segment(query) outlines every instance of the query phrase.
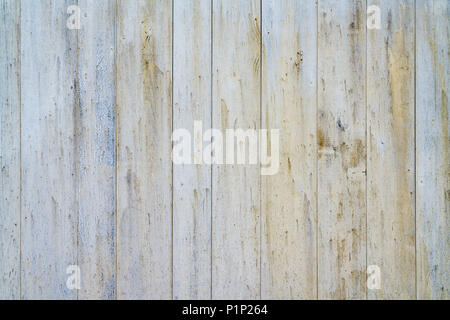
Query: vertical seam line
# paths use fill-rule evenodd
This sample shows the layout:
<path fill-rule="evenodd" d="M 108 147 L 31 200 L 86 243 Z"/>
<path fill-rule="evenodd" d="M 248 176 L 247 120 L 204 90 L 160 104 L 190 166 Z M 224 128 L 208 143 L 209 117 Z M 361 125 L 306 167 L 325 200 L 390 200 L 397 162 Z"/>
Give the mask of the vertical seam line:
<path fill-rule="evenodd" d="M 416 103 L 416 70 L 417 52 L 416 45 L 417 47 L 416 24 L 416 0 L 414 2 L 414 230 L 415 268 L 415 295 L 416 301 L 418 296 L 417 289 L 417 155 L 416 148 L 417 150 L 417 145 L 416 136 L 417 138 L 416 129 L 416 108 L 417 110 Z"/>
<path fill-rule="evenodd" d="M 117 94 L 117 39 L 118 33 L 117 29 L 118 19 L 118 0 L 115 1 L 114 18 L 114 70 L 114 90 L 115 88 L 114 97 L 115 121 L 115 183 L 114 181 L 115 205 L 115 300 L 118 300 L 118 276 L 119 272 L 118 267 L 118 236 L 119 232 L 118 223 L 118 212 L 119 214 L 118 205 L 118 146 L 119 142 L 118 135 L 118 125 L 119 119 L 118 115 Z"/>
<path fill-rule="evenodd" d="M 174 81 L 173 83 L 174 77 L 174 57 L 173 59 L 174 53 L 174 0 L 172 0 L 171 3 L 172 6 L 171 11 L 171 15 L 172 19 L 171 24 L 171 80 L 171 130 L 173 134 L 174 122 L 174 106 L 173 102 L 174 90 Z M 173 259 L 174 255 L 173 250 L 174 252 L 174 234 L 173 230 L 174 222 L 173 198 L 174 193 L 173 188 L 174 184 L 173 183 L 174 179 L 173 166 L 173 161 L 171 161 L 171 250 L 171 276 L 172 274 L 171 281 L 171 291 L 172 301 L 174 298 L 174 290 L 173 286 L 174 272 Z M 173 143 L 172 138 L 170 142 L 171 144 L 171 148 L 173 151 Z"/>
<path fill-rule="evenodd" d="M 260 283 L 259 298 L 262 299 L 262 211 L 263 213 L 262 206 L 262 186 L 263 180 L 261 174 L 261 163 L 259 163 L 259 212 L 259 231 L 260 235 L 259 236 L 260 240 L 259 247 L 259 263 Z M 259 51 L 260 56 L 259 60 L 260 66 L 260 76 L 259 74 L 260 80 L 259 90 L 260 95 L 259 108 L 259 129 L 263 128 L 262 127 L 262 69 L 263 65 L 262 61 L 263 57 L 262 54 L 263 32 L 263 26 L 262 21 L 263 17 L 262 12 L 263 8 L 262 7 L 262 0 L 260 0 L 260 40 L 259 38 L 260 44 L 260 53 Z"/>
<path fill-rule="evenodd" d="M 315 152 L 316 160 L 316 178 L 315 176 L 316 184 L 316 230 L 316 295 L 317 301 L 319 298 L 319 213 L 318 209 L 319 197 L 319 193 L 318 156 L 318 137 L 317 133 L 319 128 L 318 121 L 318 111 L 319 107 L 318 98 L 318 84 L 319 50 L 319 46 L 318 42 L 319 36 L 319 0 L 317 0 L 316 3 L 316 138 L 316 142 L 315 146 L 316 148 Z"/>
<path fill-rule="evenodd" d="M 79 181 L 80 177 L 79 166 L 79 157 L 80 139 L 79 134 L 80 134 L 78 126 L 81 126 L 81 119 L 79 119 L 79 114 L 75 114 L 75 129 L 74 127 L 75 134 L 75 160 L 74 167 L 75 173 L 76 205 L 77 220 L 76 227 L 76 255 L 77 265 L 80 269 L 79 240 L 79 230 L 80 208 L 80 196 Z M 81 103 L 80 78 L 79 80 L 79 33 L 80 33 L 79 29 L 76 29 L 76 43 L 75 58 L 76 62 L 75 69 L 75 73 L 77 86 L 75 89 L 76 100 L 75 111 L 80 113 Z M 76 300 L 79 300 L 79 290 L 77 287 L 76 292 Z M 77 0 L 76 3 L 79 9 L 80 4 L 79 0 Z"/>
<path fill-rule="evenodd" d="M 211 188 L 210 195 L 210 298 L 212 301 L 213 293 L 213 232 L 213 185 L 213 165 L 211 160 L 210 169 L 210 190 Z M 213 4 L 214 0 L 211 0 L 210 3 L 210 127 L 213 128 Z"/>
<path fill-rule="evenodd" d="M 19 80 L 20 83 L 19 88 L 19 146 L 20 144 L 19 153 L 19 164 L 20 168 L 19 173 L 19 300 L 22 300 L 22 53 L 21 55 L 22 47 L 22 23 L 21 0 L 19 3 L 19 42 L 18 55 L 19 67 L 18 69 L 20 73 Z"/>
<path fill-rule="evenodd" d="M 365 123 L 365 140 L 366 146 L 365 181 L 365 232 L 366 230 L 365 245 L 366 248 L 365 253 L 366 263 L 364 283 L 365 292 L 366 300 L 368 300 L 367 278 L 368 256 L 368 190 L 367 192 L 368 171 L 369 165 L 368 167 L 369 158 L 368 154 L 369 149 L 368 140 L 368 100 L 367 96 L 368 96 L 367 90 L 368 86 L 368 43 L 367 20 L 367 0 L 366 0 L 365 13 L 365 22 L 366 20 L 365 29 L 365 89 L 365 112 L 366 116 Z"/>

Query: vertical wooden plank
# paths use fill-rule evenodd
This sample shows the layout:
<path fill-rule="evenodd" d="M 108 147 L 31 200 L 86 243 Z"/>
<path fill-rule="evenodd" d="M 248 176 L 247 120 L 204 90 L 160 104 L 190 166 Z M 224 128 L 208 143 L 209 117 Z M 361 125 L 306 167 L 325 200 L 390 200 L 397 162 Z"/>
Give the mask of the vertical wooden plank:
<path fill-rule="evenodd" d="M 168 299 L 172 297 L 172 173 L 171 150 L 172 113 L 172 2 L 163 0 L 153 1 L 118 1 L 117 52 L 117 125 L 118 153 L 117 174 L 118 242 L 117 246 L 118 258 L 118 298 L 124 299 L 133 298 L 145 299 L 152 298 Z"/>
<path fill-rule="evenodd" d="M 0 101 L 1 105 L 0 114 L 0 216 L 0 299 L 18 299 L 20 295 L 20 1 L 0 0 Z"/>
<path fill-rule="evenodd" d="M 450 161 L 448 152 L 449 142 L 448 94 L 449 90 L 449 26 L 448 17 L 450 13 L 448 1 L 433 1 L 417 0 L 416 9 L 416 146 L 417 175 L 416 179 L 417 197 L 416 227 L 417 255 L 417 299 L 448 299 L 450 288 L 448 272 L 449 268 L 449 208 L 450 198 L 449 183 Z"/>
<path fill-rule="evenodd" d="M 318 14 L 318 182 L 318 204 L 319 244 L 318 263 L 319 299 L 362 299 L 366 297 L 366 187 L 366 141 L 365 137 L 366 119 L 365 94 L 366 9 L 365 1 L 356 0 L 352 1 L 320 0 Z"/>
<path fill-rule="evenodd" d="M 246 165 L 240 164 L 229 165 L 221 164 L 213 164 L 212 182 L 212 299 L 255 299 L 260 298 L 260 165 L 250 165 L 247 160 Z M 219 129 L 225 137 L 226 129 L 260 129 L 260 44 L 261 40 L 260 23 L 260 0 L 245 1 L 218 0 L 213 3 L 213 128 Z"/>
<path fill-rule="evenodd" d="M 115 0 L 100 1 L 80 0 L 79 4 L 81 15 L 81 28 L 79 32 L 79 51 L 78 74 L 80 90 L 79 138 L 78 179 L 79 224 L 78 228 L 79 236 L 78 249 L 79 263 L 82 274 L 81 288 L 79 295 L 79 299 L 113 299 L 115 295 L 115 143 L 115 95 L 114 72 L 115 40 Z"/>
<path fill-rule="evenodd" d="M 74 3 L 70 1 L 45 1 L 23 0 L 21 4 L 21 71 L 22 85 L 21 89 L 22 115 L 21 143 L 22 157 L 22 234 L 22 299 L 74 299 L 78 296 L 76 290 L 69 290 L 66 285 L 66 268 L 70 265 L 77 264 L 77 203 L 76 162 L 78 149 L 76 126 L 78 114 L 78 93 L 79 89 L 76 71 L 77 31 L 68 29 L 66 23 L 68 6 Z"/>
<path fill-rule="evenodd" d="M 370 3 L 380 8 L 381 28 L 368 30 L 367 61 L 368 154 L 367 165 L 368 169 L 367 212 L 368 217 L 367 232 L 367 264 L 380 267 L 381 277 L 380 289 L 368 291 L 368 298 L 373 299 L 415 299 L 415 207 L 414 104 L 414 0 L 397 1 L 379 0 Z"/>
<path fill-rule="evenodd" d="M 174 271 L 173 280 L 174 299 L 210 299 L 211 293 L 211 166 L 203 163 L 193 164 L 173 164 L 173 171 L 173 265 Z M 174 0 L 174 58 L 173 62 L 174 86 L 174 97 L 173 122 L 174 130 L 181 128 L 191 132 L 191 142 L 202 143 L 203 135 L 194 135 L 194 121 L 201 121 L 203 132 L 211 127 L 211 0 Z"/>
<path fill-rule="evenodd" d="M 262 177 L 262 271 L 262 299 L 313 299 L 317 297 L 316 256 L 317 247 L 316 182 L 316 115 L 317 21 L 317 7 L 315 1 L 284 1 L 264 0 L 262 10 L 263 51 L 262 58 L 262 127 L 269 129 L 280 128 L 280 171 L 275 175 Z"/>

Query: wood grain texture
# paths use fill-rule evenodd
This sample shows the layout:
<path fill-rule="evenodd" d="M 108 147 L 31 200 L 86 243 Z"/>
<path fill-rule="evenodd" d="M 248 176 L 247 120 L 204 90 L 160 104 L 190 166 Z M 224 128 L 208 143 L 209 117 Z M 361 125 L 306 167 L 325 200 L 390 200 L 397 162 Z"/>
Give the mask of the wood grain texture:
<path fill-rule="evenodd" d="M 163 0 L 153 1 L 118 1 L 117 20 L 117 123 L 117 201 L 118 217 L 117 256 L 118 298 L 161 299 L 172 299 L 172 173 L 171 150 L 172 114 L 172 2 Z"/>
<path fill-rule="evenodd" d="M 238 0 L 0 0 L 0 299 L 448 299 L 450 178 L 448 97 L 449 69 L 449 0 Z M 260 164 L 226 164 L 226 129 L 280 129 L 279 172 L 263 177 Z M 180 128 L 190 131 L 193 164 L 172 164 L 173 130 Z M 206 158 L 212 139 L 194 133 L 195 121 L 201 121 L 203 134 L 212 127 L 223 135 L 224 148 L 219 162 L 209 164 Z M 81 273 L 81 289 L 67 288 L 67 266 L 79 265 Z M 370 289 L 366 283 L 368 265 L 381 267 L 380 289 Z M 380 8 L 381 28 L 367 28 L 367 5 Z M 71 5 L 80 7 L 81 30 L 67 28 Z M 194 158 L 203 151 L 203 161 Z"/>
<path fill-rule="evenodd" d="M 0 299 L 18 299 L 20 295 L 20 2 L 16 1 L 0 0 L 0 102 L 1 106 L 0 113 L 0 244 Z"/>
<path fill-rule="evenodd" d="M 261 282 L 263 299 L 313 299 L 317 297 L 317 252 L 316 151 L 316 102 L 317 8 L 314 1 L 263 1 L 262 14 L 263 53 L 262 58 L 262 127 L 266 129 L 280 129 L 280 170 L 275 176 L 262 176 L 262 235 L 263 239 L 261 255 L 262 263 L 262 277 Z"/>
<path fill-rule="evenodd" d="M 381 284 L 378 290 L 368 290 L 368 299 L 415 299 L 415 188 L 414 91 L 414 1 L 409 0 L 393 2 L 384 0 L 370 2 L 380 8 L 381 18 L 381 28 L 368 30 L 367 55 L 367 121 L 368 133 L 367 220 L 367 264 L 379 266 L 381 274 Z"/>
<path fill-rule="evenodd" d="M 212 179 L 212 299 L 255 299 L 260 298 L 260 165 L 221 165 L 213 164 Z M 231 0 L 213 1 L 213 121 L 213 127 L 225 133 L 226 129 L 239 128 L 244 130 L 260 128 L 260 61 L 261 39 L 260 1 L 256 0 L 238 2 Z"/>
<path fill-rule="evenodd" d="M 77 32 L 66 27 L 66 9 L 73 1 L 42 1 L 22 0 L 21 7 L 21 114 L 22 127 L 21 131 L 22 217 L 21 225 L 22 267 L 22 299 L 76 299 L 77 292 L 66 287 L 66 267 L 77 264 L 77 191 L 79 186 L 76 177 L 78 146 L 77 127 L 79 115 L 79 83 L 77 77 Z"/>
<path fill-rule="evenodd" d="M 318 267 L 319 299 L 364 299 L 366 295 L 366 175 L 366 116 L 365 95 L 366 25 L 365 21 L 366 13 L 365 1 L 352 1 L 320 0 L 318 10 L 318 168 L 318 222 L 319 228 Z"/>
<path fill-rule="evenodd" d="M 199 164 L 173 164 L 173 250 L 174 254 L 173 271 L 174 299 L 209 299 L 211 295 L 211 165 Z M 181 128 L 189 130 L 192 134 L 191 143 L 203 144 L 203 136 L 194 134 L 194 121 L 201 121 L 203 132 L 211 127 L 211 0 L 174 0 L 174 81 L 174 95 L 173 124 L 174 130 Z M 192 160 L 196 151 L 192 150 Z"/>
<path fill-rule="evenodd" d="M 450 284 L 449 279 L 449 206 L 450 200 L 449 183 L 450 161 L 448 152 L 449 144 L 449 130 L 448 105 L 449 79 L 449 25 L 448 18 L 450 11 L 448 1 L 432 1 L 417 0 L 416 7 L 416 66 L 416 144 L 417 178 L 416 182 L 417 194 L 417 224 L 416 228 L 417 236 L 417 299 L 449 299 Z"/>
<path fill-rule="evenodd" d="M 78 160 L 77 176 L 78 182 L 78 248 L 79 264 L 82 275 L 81 289 L 79 293 L 79 299 L 111 299 L 115 297 L 116 278 L 115 274 L 116 262 L 115 241 L 116 230 L 115 221 L 115 86 L 114 80 L 115 50 L 115 0 L 97 1 L 83 0 L 78 3 L 82 18 L 78 38 L 79 57 L 77 70 L 80 94 L 80 108 L 78 122 Z"/>

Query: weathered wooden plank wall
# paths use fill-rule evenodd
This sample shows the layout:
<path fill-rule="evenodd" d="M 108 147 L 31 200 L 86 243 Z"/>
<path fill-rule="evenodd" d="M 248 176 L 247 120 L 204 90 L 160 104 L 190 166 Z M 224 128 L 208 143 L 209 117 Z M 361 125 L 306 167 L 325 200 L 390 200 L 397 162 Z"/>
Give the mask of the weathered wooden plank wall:
<path fill-rule="evenodd" d="M 171 150 L 172 114 L 172 2 L 163 0 L 151 1 L 118 1 L 117 20 L 117 77 L 116 81 L 117 109 L 117 230 L 117 297 L 122 299 L 137 298 L 167 299 L 172 297 L 172 173 Z"/>
<path fill-rule="evenodd" d="M 366 133 L 365 83 L 366 75 L 365 65 L 366 61 L 366 5 L 364 1 L 354 1 L 324 0 L 319 2 L 318 17 L 318 124 L 317 132 L 318 154 L 318 251 L 318 276 L 319 298 L 334 299 L 350 298 L 357 299 L 365 299 L 366 291 L 365 271 L 366 267 Z"/>
<path fill-rule="evenodd" d="M 298 299 L 313 299 L 317 297 L 317 245 L 316 150 L 316 122 L 317 16 L 317 7 L 314 1 L 274 1 L 263 1 L 262 14 L 263 47 L 262 53 L 262 128 L 277 128 L 281 129 L 280 146 L 280 167 L 277 175 L 262 177 L 262 219 L 261 278 L 262 298 L 269 299 L 285 298 Z"/>
<path fill-rule="evenodd" d="M 83 279 L 90 286 L 82 286 L 79 295 L 79 299 L 110 299 L 115 297 L 116 291 L 115 281 L 116 277 L 115 259 L 116 255 L 115 246 L 116 235 L 115 212 L 115 188 L 116 184 L 115 175 L 116 170 L 115 151 L 115 92 L 114 77 L 115 55 L 115 0 L 99 1 L 84 0 L 79 2 L 80 11 L 90 13 L 83 17 L 83 28 L 79 30 L 78 41 L 78 79 L 79 87 L 78 152 L 79 156 L 77 172 L 78 186 L 78 263 L 83 273 Z"/>
<path fill-rule="evenodd" d="M 417 199 L 416 203 L 417 279 L 417 299 L 450 299 L 449 276 L 449 218 L 450 190 L 449 186 L 450 160 L 448 150 L 450 141 L 449 132 L 448 98 L 449 86 L 449 25 L 450 7 L 448 1 L 437 0 L 433 1 L 417 0 L 416 7 L 416 143 L 416 162 L 417 172 L 416 181 Z"/>
<path fill-rule="evenodd" d="M 211 165 L 207 164 L 203 165 L 197 160 L 195 165 L 183 164 L 173 166 L 173 291 L 174 299 L 210 299 L 211 293 Z M 211 67 L 212 57 L 211 53 L 212 37 L 211 0 L 175 0 L 173 25 L 174 29 L 173 83 L 174 87 L 173 116 L 173 129 L 184 129 L 193 130 L 195 121 L 201 121 L 203 130 L 211 129 Z M 200 145 L 206 142 L 200 134 L 192 137 Z M 196 157 L 202 156 L 203 149 L 195 150 Z"/>
<path fill-rule="evenodd" d="M 414 105 L 414 1 L 409 0 L 396 2 L 390 1 L 373 1 L 381 10 L 381 29 L 368 30 L 367 47 L 367 139 L 368 154 L 367 165 L 367 265 L 378 265 L 383 276 L 383 282 L 379 290 L 368 290 L 369 299 L 385 299 L 394 298 L 411 299 L 415 298 L 415 182 Z"/>
<path fill-rule="evenodd" d="M 21 275 L 20 264 L 21 259 L 20 254 L 20 180 L 20 129 L 21 125 L 20 106 L 20 2 L 1 0 L 0 5 L 0 100 L 1 105 L 0 114 L 0 168 L 1 172 L 0 189 L 0 299 L 20 299 L 20 279 Z"/>
<path fill-rule="evenodd" d="M 7 299 L 219 299 L 223 298 L 272 299 L 449 299 L 449 121 L 448 116 L 449 0 L 248 0 L 137 0 L 56 0 L 0 0 L 0 169 L 0 298 Z M 260 176 L 260 165 L 226 164 L 226 153 L 209 156 L 211 136 L 194 135 L 191 140 L 207 148 L 192 149 L 193 164 L 175 164 L 171 162 L 172 132 L 178 128 L 193 132 L 198 122 L 204 132 L 212 127 L 225 134 L 226 129 L 280 129 L 279 172 L 271 176 Z M 69 265 L 78 265 L 82 274 L 79 291 L 66 286 Z M 381 279 L 379 290 L 366 285 L 368 265 L 379 266 Z M 68 28 L 66 24 L 71 4 L 80 7 L 80 30 Z M 375 5 L 380 9 L 380 28 L 367 28 L 368 8 Z"/>
<path fill-rule="evenodd" d="M 78 264 L 77 248 L 78 236 L 78 185 L 77 169 L 79 162 L 79 87 L 77 67 L 77 33 L 67 29 L 64 15 L 71 1 L 40 1 L 26 0 L 21 2 L 21 186 L 21 297 L 25 299 L 77 299 L 77 290 L 70 290 L 66 285 L 66 266 Z"/>
<path fill-rule="evenodd" d="M 229 160 L 224 154 L 225 164 L 213 164 L 212 177 L 212 299 L 256 299 L 260 297 L 260 237 L 260 165 L 231 165 Z M 260 100 L 261 22 L 261 8 L 259 0 L 239 1 L 213 1 L 212 14 L 213 21 L 212 38 L 212 86 L 212 127 L 224 132 L 227 128 L 260 129 Z M 228 144 L 224 148 L 228 153 Z"/>

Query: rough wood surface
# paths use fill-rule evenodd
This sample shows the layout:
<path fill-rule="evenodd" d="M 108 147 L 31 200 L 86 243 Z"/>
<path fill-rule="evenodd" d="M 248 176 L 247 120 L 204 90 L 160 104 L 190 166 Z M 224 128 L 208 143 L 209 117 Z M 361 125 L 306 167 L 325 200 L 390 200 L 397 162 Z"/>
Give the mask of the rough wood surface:
<path fill-rule="evenodd" d="M 117 190 L 118 229 L 117 242 L 117 288 L 118 298 L 161 299 L 172 299 L 172 174 L 171 151 L 172 109 L 172 2 L 163 0 L 153 1 L 124 1 L 118 1 L 117 20 L 117 80 Z"/>
<path fill-rule="evenodd" d="M 316 73 L 317 64 L 316 55 L 317 34 L 316 7 L 315 2 L 284 1 L 264 1 L 262 9 L 262 32 L 263 36 L 262 63 L 262 129 L 281 129 L 280 146 L 280 171 L 275 175 L 262 177 L 262 266 L 262 299 L 313 299 L 317 297 L 317 267 L 316 252 L 317 246 L 316 155 Z"/>
<path fill-rule="evenodd" d="M 449 177 L 450 171 L 448 101 L 449 65 L 449 0 L 247 0 L 0 0 L 0 299 L 368 299 L 449 299 Z M 279 171 L 273 176 L 261 176 L 261 164 L 226 164 L 226 129 L 280 129 Z M 193 164 L 172 164 L 172 132 L 179 127 L 190 132 Z M 206 163 L 211 138 L 194 134 L 195 121 L 201 121 L 203 134 L 211 127 L 222 134 L 225 147 L 220 163 Z M 80 266 L 80 289 L 67 287 L 69 265 Z M 367 286 L 368 265 L 380 267 L 380 289 Z M 74 14 L 72 5 L 80 8 L 80 29 L 68 28 L 67 21 Z M 367 28 L 367 20 L 375 17 L 379 8 L 380 28 Z"/>
<path fill-rule="evenodd" d="M 379 290 L 368 290 L 368 298 L 373 299 L 415 299 L 415 182 L 414 129 L 414 0 L 396 1 L 376 1 L 371 3 L 381 9 L 381 29 L 368 30 L 367 49 L 367 127 L 368 135 L 367 188 L 367 264 L 379 266 L 381 274 L 381 285 Z"/>
<path fill-rule="evenodd" d="M 319 2 L 318 13 L 318 127 L 317 132 L 318 154 L 318 247 L 318 297 L 326 299 L 364 299 L 366 295 L 366 165 L 366 123 L 365 86 L 366 44 L 365 1 L 351 1 L 323 0 Z"/>
<path fill-rule="evenodd" d="M 174 299 L 209 299 L 211 295 L 211 166 L 199 163 L 194 165 L 190 164 L 173 164 L 173 215 L 174 241 L 173 245 L 174 259 L 173 265 L 174 269 Z M 211 0 L 174 0 L 174 81 L 173 122 L 174 130 L 181 128 L 186 129 L 192 132 L 191 142 L 202 143 L 203 136 L 194 135 L 194 121 L 201 121 L 203 132 L 211 128 Z"/>
<path fill-rule="evenodd" d="M 18 299 L 20 295 L 20 78 L 20 2 L 3 0 L 0 3 L 0 101 L 1 105 L 0 114 L 0 216 L 0 299 Z"/>
<path fill-rule="evenodd" d="M 97 1 L 81 0 L 79 6 L 82 18 L 78 38 L 78 75 L 80 102 L 80 107 L 78 120 L 78 160 L 77 170 L 78 188 L 77 192 L 78 202 L 78 252 L 82 283 L 78 299 L 112 299 L 116 296 L 115 247 L 116 228 L 115 203 L 115 94 L 114 71 L 115 60 L 115 0 Z"/>
<path fill-rule="evenodd" d="M 450 8 L 448 1 L 442 0 L 431 1 L 417 0 L 416 9 L 416 66 L 416 143 L 417 177 L 416 181 L 417 195 L 417 218 L 416 222 L 417 242 L 417 299 L 449 299 L 449 260 L 449 207 L 450 199 L 449 184 L 450 160 L 448 152 L 449 146 L 449 130 L 448 103 L 449 81 L 449 20 Z"/>
<path fill-rule="evenodd" d="M 78 210 L 77 201 L 78 184 L 77 179 L 79 128 L 79 82 L 77 76 L 77 32 L 66 27 L 66 10 L 72 1 L 44 1 L 24 0 L 21 5 L 21 152 L 22 197 L 21 204 L 22 215 L 21 224 L 21 250 L 22 256 L 21 293 L 23 299 L 76 299 L 77 291 L 68 289 L 66 285 L 66 268 L 70 265 L 78 265 L 77 248 Z"/>
<path fill-rule="evenodd" d="M 212 178 L 212 299 L 254 299 L 260 297 L 260 178 L 259 165 L 213 165 Z M 213 68 L 212 72 L 213 90 L 213 115 L 212 126 L 224 133 L 226 129 L 237 128 L 244 129 L 260 129 L 260 49 L 261 33 L 260 0 L 240 1 L 227 0 L 213 2 Z"/>

